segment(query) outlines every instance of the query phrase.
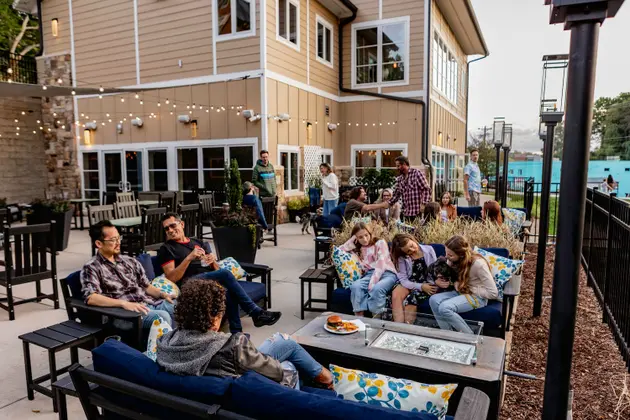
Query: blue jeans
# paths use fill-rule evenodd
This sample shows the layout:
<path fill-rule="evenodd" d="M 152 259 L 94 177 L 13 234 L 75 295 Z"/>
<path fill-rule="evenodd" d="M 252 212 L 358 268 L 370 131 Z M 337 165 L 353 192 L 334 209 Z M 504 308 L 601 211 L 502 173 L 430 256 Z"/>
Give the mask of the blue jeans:
<path fill-rule="evenodd" d="M 456 291 L 450 291 L 436 294 L 431 296 L 429 302 L 432 311 L 440 328 L 450 330 L 454 329 L 460 332 L 472 334 L 473 332 L 471 329 L 459 314 L 471 311 L 472 310 L 485 307 L 487 304 L 487 300 L 478 296 L 469 294 L 461 294 Z"/>
<path fill-rule="evenodd" d="M 174 307 L 175 303 L 171 303 L 163 299 L 158 305 L 152 305 L 148 304 L 147 306 L 150 310 L 148 314 L 143 317 L 143 324 L 142 326 L 144 330 L 149 330 L 154 320 L 160 317 L 166 322 L 173 328 L 175 328 L 174 313 Z"/>
<path fill-rule="evenodd" d="M 283 367 L 287 366 L 282 362 L 291 362 L 299 372 L 308 378 L 312 379 L 319 375 L 322 371 L 323 367 L 303 348 L 299 344 L 289 337 L 285 337 L 283 334 L 276 332 L 273 336 L 265 340 L 258 348 L 260 352 L 273 358 L 284 364 Z"/>
<path fill-rule="evenodd" d="M 385 271 L 378 282 L 374 285 L 371 291 L 368 291 L 369 282 L 375 270 L 369 270 L 362 278 L 357 280 L 350 285 L 351 293 L 351 299 L 354 313 L 368 310 L 374 315 L 378 314 L 385 310 L 387 297 L 388 292 L 392 290 L 397 281 L 397 275 L 390 271 Z"/>
<path fill-rule="evenodd" d="M 231 333 L 242 332 L 242 325 L 240 319 L 239 305 L 249 316 L 255 316 L 263 310 L 255 304 L 240 285 L 230 271 L 224 270 L 218 270 L 216 271 L 203 273 L 190 278 L 199 279 L 218 281 L 227 291 L 226 296 L 226 313 L 228 320 Z"/>
<path fill-rule="evenodd" d="M 336 200 L 324 200 L 323 211 L 323 216 L 328 216 L 332 210 L 333 209 L 338 205 L 338 199 L 334 199 Z"/>

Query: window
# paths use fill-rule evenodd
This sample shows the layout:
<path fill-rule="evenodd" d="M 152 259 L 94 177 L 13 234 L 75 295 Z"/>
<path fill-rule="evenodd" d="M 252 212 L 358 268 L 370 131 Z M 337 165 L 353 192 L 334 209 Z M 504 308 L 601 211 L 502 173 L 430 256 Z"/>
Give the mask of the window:
<path fill-rule="evenodd" d="M 521 169 L 518 170 L 518 175 L 523 175 L 523 170 Z"/>
<path fill-rule="evenodd" d="M 458 90 L 458 63 L 455 55 L 450 52 L 444 42 L 440 37 L 437 32 L 434 32 L 432 54 L 433 84 L 434 88 L 440 91 L 452 103 L 457 104 Z"/>
<path fill-rule="evenodd" d="M 178 183 L 180 191 L 191 191 L 199 187 L 198 164 L 198 148 L 182 148 L 177 150 Z"/>
<path fill-rule="evenodd" d="M 216 0 L 217 13 L 214 13 L 215 19 L 215 26 L 217 34 L 217 41 L 232 39 L 255 35 L 255 0 Z"/>
<path fill-rule="evenodd" d="M 285 191 L 299 191 L 299 149 L 288 146 L 279 146 L 279 162 L 284 168 L 284 187 Z"/>
<path fill-rule="evenodd" d="M 318 61 L 331 67 L 333 66 L 333 38 L 332 40 L 333 32 L 332 25 L 317 15 L 316 19 L 317 37 L 316 52 Z"/>
<path fill-rule="evenodd" d="M 327 163 L 332 166 L 333 166 L 333 153 L 332 149 L 322 149 L 321 154 L 321 162 L 323 163 Z"/>
<path fill-rule="evenodd" d="M 85 197 L 87 199 L 100 199 L 99 165 L 97 152 L 91 152 L 89 153 L 83 153 L 83 185 Z"/>
<path fill-rule="evenodd" d="M 408 84 L 409 42 L 409 17 L 383 20 L 378 22 L 366 22 L 353 25 L 352 44 L 354 53 L 352 57 L 353 68 L 352 81 L 353 87 L 369 87 L 381 85 L 401 85 Z"/>
<path fill-rule="evenodd" d="M 432 151 L 432 164 L 434 168 L 435 175 L 435 179 L 436 183 L 445 183 L 445 153 L 434 151 Z"/>
<path fill-rule="evenodd" d="M 298 50 L 299 52 L 299 1 L 295 0 L 277 0 L 277 39 Z"/>
<path fill-rule="evenodd" d="M 458 171 L 457 160 L 458 160 L 456 155 L 448 155 L 448 168 L 449 172 L 448 177 L 450 182 L 449 183 L 449 190 L 453 190 L 454 182 L 452 182 L 458 179 Z"/>
<path fill-rule="evenodd" d="M 251 181 L 254 163 L 254 151 L 252 146 L 212 146 L 208 147 L 181 148 L 177 150 L 179 190 L 184 191 L 190 191 L 194 188 L 200 187 L 215 191 L 224 191 L 225 187 L 224 169 L 226 164 L 228 166 L 232 159 L 236 159 L 239 165 L 242 182 Z M 200 184 L 200 180 L 204 183 Z"/>
<path fill-rule="evenodd" d="M 167 154 L 167 150 L 149 150 L 148 153 L 149 191 L 168 191 L 168 177 Z"/>
<path fill-rule="evenodd" d="M 406 155 L 407 149 L 407 145 L 395 145 L 351 145 L 351 152 L 355 176 L 361 176 L 365 170 L 370 168 L 381 169 L 396 169 L 395 159 L 400 156 Z"/>

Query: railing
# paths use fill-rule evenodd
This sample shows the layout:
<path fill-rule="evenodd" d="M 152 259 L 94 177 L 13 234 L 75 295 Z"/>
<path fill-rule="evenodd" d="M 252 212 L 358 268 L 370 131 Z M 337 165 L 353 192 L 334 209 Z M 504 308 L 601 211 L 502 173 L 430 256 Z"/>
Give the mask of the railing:
<path fill-rule="evenodd" d="M 435 201 L 440 201 L 440 198 L 445 191 L 451 192 L 451 197 L 454 198 L 463 194 L 460 189 L 460 182 L 462 181 L 456 180 L 450 180 L 446 181 L 439 181 L 435 183 Z"/>
<path fill-rule="evenodd" d="M 527 214 L 527 219 L 532 221 L 532 226 L 529 228 L 530 232 L 530 240 L 537 240 L 539 229 L 540 207 L 540 202 L 542 190 L 542 183 L 533 182 L 533 177 L 524 182 L 524 191 L 522 201 L 517 201 L 515 196 L 508 199 L 508 207 L 525 207 Z M 558 215 L 560 187 L 560 183 L 550 183 L 549 211 L 548 221 L 549 225 L 548 232 L 548 240 L 554 242 L 556 237 L 558 221 Z"/>
<path fill-rule="evenodd" d="M 30 56 L 21 56 L 2 49 L 0 52 L 0 81 L 33 84 L 37 84 L 37 70 L 35 58 Z"/>
<path fill-rule="evenodd" d="M 582 264 L 587 275 L 588 283 L 593 289 L 603 311 L 603 321 L 608 324 L 630 371 L 630 275 L 628 268 L 630 264 L 630 207 L 626 201 L 616 198 L 614 194 L 606 194 L 590 188 L 587 191 L 584 225 L 584 237 L 582 247 Z"/>

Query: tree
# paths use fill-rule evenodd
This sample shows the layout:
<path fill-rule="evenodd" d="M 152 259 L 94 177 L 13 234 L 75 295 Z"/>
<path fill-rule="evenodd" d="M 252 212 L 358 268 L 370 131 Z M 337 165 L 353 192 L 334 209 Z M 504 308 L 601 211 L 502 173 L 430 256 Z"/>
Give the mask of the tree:
<path fill-rule="evenodd" d="M 39 37 L 39 26 L 37 20 L 32 19 L 29 15 L 19 12 L 12 7 L 13 0 L 0 0 L 0 50 L 9 51 L 20 56 L 35 55 L 40 48 Z"/>
<path fill-rule="evenodd" d="M 630 104 L 630 92 L 624 92 L 613 98 L 605 97 L 601 97 L 595 101 L 593 113 L 592 134 L 592 140 L 599 143 L 599 148 L 590 154 L 593 159 L 609 156 L 628 156 L 624 154 L 627 143 L 630 139 L 626 137 L 629 133 L 627 132 L 628 104 Z"/>
<path fill-rule="evenodd" d="M 562 159 L 563 150 L 564 134 L 564 128 L 561 122 L 555 129 L 554 135 L 553 156 L 555 158 Z M 541 152 L 545 153 L 544 152 L 544 145 L 542 149 L 541 147 Z"/>
<path fill-rule="evenodd" d="M 496 152 L 490 140 L 485 139 L 483 136 L 475 137 L 471 135 L 471 140 L 469 143 L 468 150 L 469 154 L 472 149 L 477 149 L 479 152 L 479 156 L 478 165 L 481 173 L 486 177 L 494 174 L 496 156 Z"/>

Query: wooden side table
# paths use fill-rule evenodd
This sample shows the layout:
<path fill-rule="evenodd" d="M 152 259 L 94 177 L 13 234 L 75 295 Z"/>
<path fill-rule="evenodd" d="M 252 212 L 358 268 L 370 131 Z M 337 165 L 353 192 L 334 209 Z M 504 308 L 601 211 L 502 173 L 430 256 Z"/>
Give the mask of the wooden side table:
<path fill-rule="evenodd" d="M 329 275 L 326 270 L 320 269 L 308 269 L 300 276 L 301 292 L 300 309 L 301 307 L 301 319 L 304 319 L 304 311 L 319 312 L 323 312 L 328 311 L 332 300 L 332 295 L 334 288 L 334 277 Z M 326 284 L 326 299 L 312 298 L 312 283 Z M 308 298 L 305 302 L 304 297 L 305 282 L 308 284 Z M 313 303 L 325 303 L 325 308 L 317 308 L 313 307 Z"/>

